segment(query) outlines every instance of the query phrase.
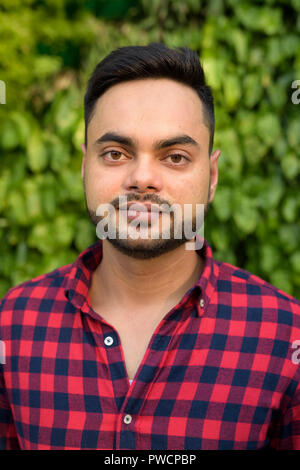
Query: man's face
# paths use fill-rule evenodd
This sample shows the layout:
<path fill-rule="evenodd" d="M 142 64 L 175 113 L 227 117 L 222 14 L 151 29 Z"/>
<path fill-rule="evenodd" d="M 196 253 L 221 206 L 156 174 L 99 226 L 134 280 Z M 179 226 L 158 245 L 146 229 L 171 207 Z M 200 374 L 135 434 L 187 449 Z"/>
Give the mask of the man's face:
<path fill-rule="evenodd" d="M 104 218 L 95 214 L 99 205 L 110 204 L 116 209 L 114 218 L 109 219 L 110 227 L 114 225 L 116 236 L 106 238 L 119 251 L 133 258 L 142 259 L 154 258 L 175 249 L 191 239 L 185 237 L 184 226 L 189 219 L 193 230 L 199 230 L 196 221 L 197 205 L 204 204 L 204 215 L 213 199 L 217 183 L 217 166 L 218 150 L 209 157 L 209 131 L 204 123 L 202 103 L 195 91 L 187 86 L 169 79 L 145 79 L 125 82 L 112 86 L 97 101 L 87 134 L 87 149 L 83 146 L 84 157 L 82 167 L 86 205 L 92 221 L 95 225 Z M 162 213 L 145 226 L 141 225 L 136 228 L 136 233 L 146 233 L 147 237 L 132 238 L 129 225 L 133 223 L 127 216 L 127 212 L 119 211 L 119 196 L 127 196 L 127 202 L 150 203 L 180 208 L 182 217 L 176 219 L 172 211 Z M 183 135 L 190 137 L 195 143 L 169 143 L 161 147 L 157 144 Z M 108 141 L 98 142 L 106 133 L 113 133 L 127 138 L 127 143 L 117 141 L 111 136 Z M 128 229 L 127 238 L 120 237 L 120 229 Z M 168 224 L 170 236 L 163 237 Z M 151 233 L 157 233 L 156 238 L 151 237 Z M 183 236 L 178 237 L 179 229 Z M 186 207 L 191 211 L 187 214 Z"/>

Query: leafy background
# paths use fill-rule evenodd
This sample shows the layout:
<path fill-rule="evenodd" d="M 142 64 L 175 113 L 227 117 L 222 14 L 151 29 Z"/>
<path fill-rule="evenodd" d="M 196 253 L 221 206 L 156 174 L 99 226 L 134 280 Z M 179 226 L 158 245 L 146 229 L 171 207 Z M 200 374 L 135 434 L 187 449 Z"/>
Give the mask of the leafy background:
<path fill-rule="evenodd" d="M 215 257 L 248 270 L 299 299 L 300 295 L 300 229 L 299 224 L 300 194 L 299 187 L 300 107 L 291 102 L 291 83 L 300 77 L 300 0 L 151 0 L 86 0 L 50 0 L 46 2 L 30 0 L 2 0 L 0 8 L 0 79 L 6 82 L 6 105 L 0 105 L 0 297 L 12 286 L 75 260 L 79 252 L 97 240 L 95 230 L 86 213 L 80 169 L 81 163 L 80 145 L 84 138 L 83 111 L 83 97 L 88 78 L 96 64 L 112 50 L 125 45 L 144 45 L 154 41 L 163 42 L 171 47 L 188 46 L 198 52 L 213 90 L 216 104 L 216 128 L 215 147 L 222 150 L 219 166 L 219 186 L 205 225 L 205 236 L 213 248 Z"/>

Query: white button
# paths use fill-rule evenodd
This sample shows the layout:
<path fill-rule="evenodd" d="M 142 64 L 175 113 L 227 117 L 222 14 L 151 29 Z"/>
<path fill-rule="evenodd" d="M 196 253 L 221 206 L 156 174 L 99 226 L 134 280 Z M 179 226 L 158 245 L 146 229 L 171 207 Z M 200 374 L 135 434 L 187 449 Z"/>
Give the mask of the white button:
<path fill-rule="evenodd" d="M 132 420 L 132 416 L 130 415 L 126 415 L 124 418 L 124 423 L 126 424 L 130 424 Z"/>
<path fill-rule="evenodd" d="M 200 301 L 200 305 L 203 309 L 204 305 L 204 301 L 202 298 Z"/>
<path fill-rule="evenodd" d="M 107 336 L 104 340 L 105 345 L 107 346 L 111 346 L 113 343 L 113 338 L 111 336 Z"/>

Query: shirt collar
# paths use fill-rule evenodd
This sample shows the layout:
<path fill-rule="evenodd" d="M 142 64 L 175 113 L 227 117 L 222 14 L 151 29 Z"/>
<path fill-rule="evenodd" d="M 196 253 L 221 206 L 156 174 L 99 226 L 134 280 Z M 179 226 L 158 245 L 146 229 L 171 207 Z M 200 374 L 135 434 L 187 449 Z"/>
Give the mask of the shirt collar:
<path fill-rule="evenodd" d="M 103 254 L 102 245 L 103 241 L 99 240 L 82 252 L 71 266 L 70 270 L 66 275 L 64 286 L 65 294 L 69 301 L 77 308 L 82 309 L 87 303 L 88 295 L 92 274 L 101 261 Z M 206 239 L 201 238 L 197 235 L 198 240 L 202 241 L 201 247 L 195 251 L 202 257 L 204 262 L 202 271 L 199 278 L 189 291 L 185 294 L 184 299 L 194 294 L 196 298 L 198 316 L 201 316 L 209 303 L 216 285 L 219 272 L 219 268 L 218 264 L 213 258 L 212 250 Z"/>

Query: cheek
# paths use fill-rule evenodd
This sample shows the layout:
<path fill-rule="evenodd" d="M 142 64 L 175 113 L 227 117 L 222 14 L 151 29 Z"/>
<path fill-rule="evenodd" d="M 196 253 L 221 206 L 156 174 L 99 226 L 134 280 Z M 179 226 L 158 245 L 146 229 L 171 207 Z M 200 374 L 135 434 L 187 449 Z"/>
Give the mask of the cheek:
<path fill-rule="evenodd" d="M 112 183 L 112 179 L 107 177 L 104 172 L 94 166 L 91 165 L 86 167 L 85 172 L 85 186 L 86 196 L 88 201 L 91 206 L 95 206 L 101 203 L 107 203 L 112 201 L 118 193 L 119 187 L 115 187 Z"/>
<path fill-rule="evenodd" d="M 200 203 L 205 203 L 207 202 L 209 183 L 209 178 L 200 177 L 192 181 L 190 181 L 181 187 L 176 187 L 176 197 L 181 199 L 183 203 L 191 204 Z"/>

